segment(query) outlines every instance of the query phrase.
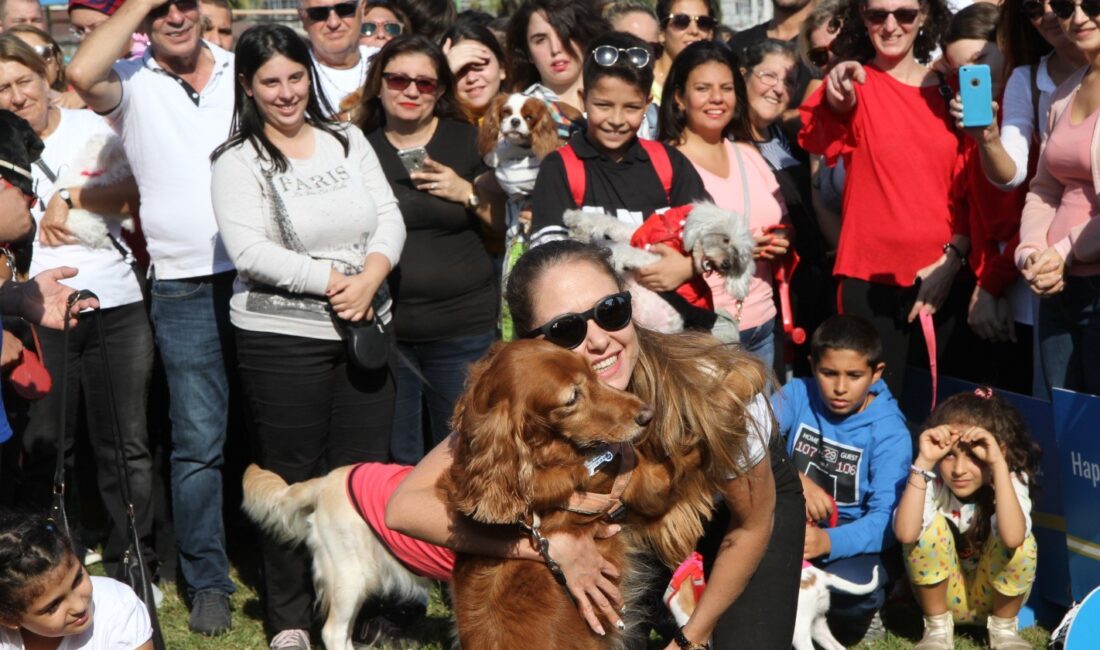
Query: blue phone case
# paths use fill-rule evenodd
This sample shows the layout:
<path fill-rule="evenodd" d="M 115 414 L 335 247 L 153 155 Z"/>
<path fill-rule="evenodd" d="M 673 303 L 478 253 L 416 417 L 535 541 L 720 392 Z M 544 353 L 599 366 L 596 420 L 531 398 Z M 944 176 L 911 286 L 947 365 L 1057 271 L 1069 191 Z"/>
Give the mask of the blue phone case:
<path fill-rule="evenodd" d="M 989 65 L 980 64 L 963 66 L 959 68 L 959 90 L 963 107 L 963 117 L 962 122 L 964 127 L 979 127 L 988 126 L 993 123 L 994 117 L 992 107 L 992 87 Z"/>

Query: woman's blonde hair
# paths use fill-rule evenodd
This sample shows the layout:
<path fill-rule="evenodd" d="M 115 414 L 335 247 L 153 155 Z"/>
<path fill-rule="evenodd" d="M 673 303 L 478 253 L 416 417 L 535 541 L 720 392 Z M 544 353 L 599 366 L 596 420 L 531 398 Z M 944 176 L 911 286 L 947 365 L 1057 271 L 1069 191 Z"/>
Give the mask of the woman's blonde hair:
<path fill-rule="evenodd" d="M 0 36 L 0 61 L 13 61 L 21 64 L 45 79 L 47 75 L 46 62 L 34 50 L 31 46 L 16 36 L 5 33 Z"/>
<path fill-rule="evenodd" d="M 60 92 L 64 92 L 68 86 L 65 71 L 64 55 L 57 41 L 47 32 L 33 25 L 24 23 L 7 28 L 4 33 L 10 35 L 27 34 L 38 38 L 50 47 L 58 67 L 58 77 L 51 85 L 51 89 Z M 47 76 L 48 72 L 42 75 Z"/>

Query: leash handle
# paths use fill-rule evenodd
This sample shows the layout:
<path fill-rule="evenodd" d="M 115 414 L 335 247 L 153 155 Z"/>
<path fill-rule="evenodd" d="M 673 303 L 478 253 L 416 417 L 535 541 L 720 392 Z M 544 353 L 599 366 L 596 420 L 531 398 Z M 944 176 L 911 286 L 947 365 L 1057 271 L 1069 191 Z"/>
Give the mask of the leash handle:
<path fill-rule="evenodd" d="M 919 312 L 919 319 L 928 354 L 931 379 L 931 385 L 932 393 L 930 410 L 934 410 L 937 404 L 938 373 L 937 362 L 937 357 L 936 336 L 932 314 L 922 309 Z"/>
<path fill-rule="evenodd" d="M 567 579 L 560 565 L 549 555 L 549 540 L 540 533 L 538 516 L 534 515 L 531 524 L 526 523 L 522 519 L 517 521 L 517 525 L 529 536 L 555 579 L 565 592 L 575 606 L 577 602 L 568 588 Z"/>

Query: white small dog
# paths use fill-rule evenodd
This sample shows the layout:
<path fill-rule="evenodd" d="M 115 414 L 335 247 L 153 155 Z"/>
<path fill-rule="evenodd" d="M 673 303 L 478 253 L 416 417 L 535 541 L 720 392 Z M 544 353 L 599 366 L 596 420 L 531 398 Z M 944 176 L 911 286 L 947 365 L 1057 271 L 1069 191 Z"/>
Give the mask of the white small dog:
<path fill-rule="evenodd" d="M 877 567 L 873 568 L 872 578 L 868 583 L 861 585 L 845 580 L 804 562 L 802 570 L 794 635 L 792 645 L 795 650 L 814 650 L 814 641 L 824 650 L 845 650 L 832 634 L 826 619 L 830 604 L 829 588 L 855 595 L 867 595 L 878 587 L 878 574 Z"/>
<path fill-rule="evenodd" d="M 612 266 L 625 278 L 634 300 L 635 321 L 646 328 L 669 333 L 683 331 L 684 318 L 664 299 L 635 282 L 631 272 L 660 260 L 660 256 L 647 250 L 652 244 L 663 243 L 691 255 L 697 276 L 676 291 L 694 306 L 713 308 L 711 292 L 705 281 L 697 275 L 707 272 L 715 272 L 725 277 L 724 290 L 738 301 L 747 295 L 755 268 L 752 255 L 755 241 L 750 232 L 747 217 L 718 207 L 710 203 L 697 203 L 652 216 L 639 228 L 601 212 L 570 210 L 563 215 L 563 220 L 573 239 L 592 243 L 610 249 Z"/>
<path fill-rule="evenodd" d="M 57 188 L 86 188 L 113 185 L 132 175 L 120 138 L 112 136 L 95 136 L 88 140 L 76 161 L 67 168 L 63 169 L 53 186 Z M 82 209 L 70 209 L 66 226 L 81 244 L 93 249 L 114 249 L 108 230 L 108 223 L 118 223 L 123 229 L 132 232 L 134 227 L 133 218 L 120 215 L 101 214 Z"/>

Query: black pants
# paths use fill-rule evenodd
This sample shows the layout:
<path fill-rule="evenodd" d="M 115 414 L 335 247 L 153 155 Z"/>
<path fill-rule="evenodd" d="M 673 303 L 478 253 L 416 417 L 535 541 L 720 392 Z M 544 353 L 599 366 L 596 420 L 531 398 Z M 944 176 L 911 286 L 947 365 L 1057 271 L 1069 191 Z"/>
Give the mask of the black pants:
<path fill-rule="evenodd" d="M 843 277 L 840 286 L 840 305 L 842 313 L 862 316 L 873 325 L 881 337 L 883 346 L 883 360 L 886 365 L 883 377 L 896 399 L 902 399 L 906 364 L 928 368 L 928 355 L 918 319 L 910 323 L 906 320 L 917 296 L 917 287 L 900 287 Z M 959 377 L 967 375 L 974 366 L 976 336 L 970 330 L 966 322 L 967 307 L 974 284 L 972 274 L 957 279 L 944 303 L 934 316 L 939 374 Z"/>
<path fill-rule="evenodd" d="M 151 542 L 153 514 L 151 509 L 152 469 L 146 415 L 146 405 L 153 362 L 153 340 L 149 322 L 143 303 L 136 303 L 101 311 L 108 351 L 110 378 L 118 410 L 120 432 L 127 461 L 137 528 L 147 561 L 154 561 Z M 70 332 L 66 411 L 66 435 L 67 472 L 71 472 L 74 437 L 79 429 L 79 406 L 83 404 L 103 503 L 111 521 L 111 527 L 103 559 L 110 571 L 128 545 L 128 524 L 120 486 L 120 469 L 116 459 L 114 433 L 98 334 L 93 315 L 84 314 Z M 53 389 L 46 397 L 30 404 L 22 437 L 23 458 L 19 503 L 38 508 L 48 508 L 51 500 L 51 486 L 56 460 L 64 351 L 62 331 L 38 328 L 44 362 L 53 380 Z"/>
<path fill-rule="evenodd" d="M 364 461 L 387 462 L 395 396 L 394 384 L 388 368 L 368 373 L 348 366 L 344 342 L 241 330 L 237 329 L 237 349 L 243 390 L 248 407 L 248 421 L 256 442 L 258 464 L 293 483 L 321 476 L 338 467 Z M 305 548 L 282 544 L 264 535 L 261 539 L 262 566 L 266 600 L 265 621 L 271 634 L 288 629 L 309 629 L 311 622 L 313 594 L 309 554 Z"/>
<path fill-rule="evenodd" d="M 712 635 L 713 647 L 717 650 L 747 649 L 760 650 L 789 650 L 793 638 L 805 535 L 805 503 L 800 482 L 777 431 L 769 448 L 776 491 L 776 499 L 773 529 L 766 551 L 757 569 L 742 593 L 720 618 Z M 704 558 L 704 568 L 708 579 L 723 538 L 729 528 L 730 514 L 725 504 L 720 504 L 697 548 Z"/>

